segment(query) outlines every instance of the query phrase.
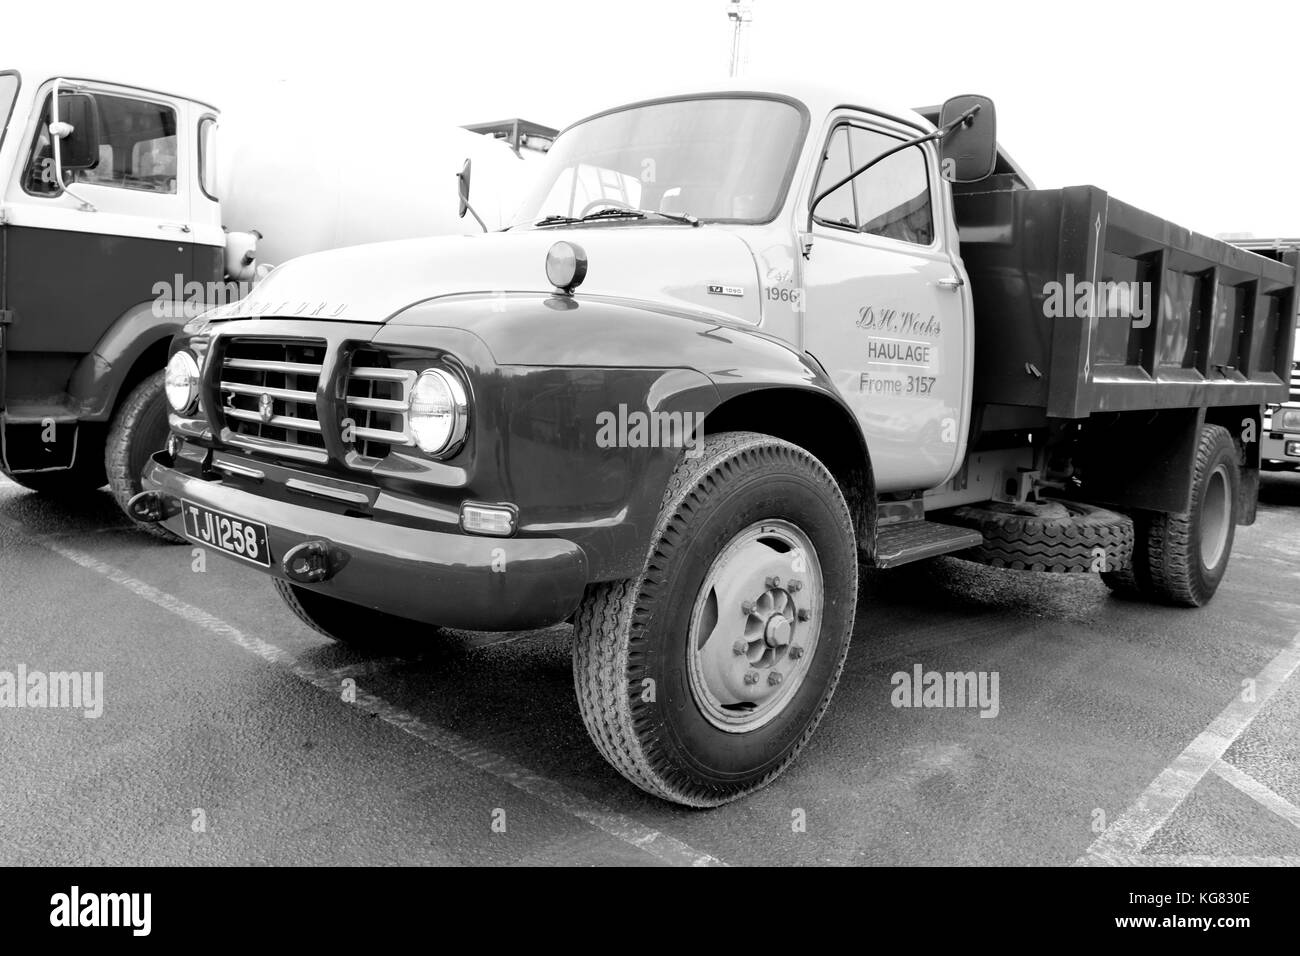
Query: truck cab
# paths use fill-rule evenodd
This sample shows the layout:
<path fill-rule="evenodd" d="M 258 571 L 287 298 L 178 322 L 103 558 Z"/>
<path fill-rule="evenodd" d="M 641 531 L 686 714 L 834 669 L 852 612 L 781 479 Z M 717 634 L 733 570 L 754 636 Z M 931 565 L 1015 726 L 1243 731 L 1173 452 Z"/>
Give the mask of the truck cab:
<path fill-rule="evenodd" d="M 593 743 L 623 776 L 652 794 L 690 806 L 717 806 L 764 785 L 791 763 L 828 707 L 854 630 L 860 567 L 886 568 L 947 554 L 1017 571 L 1095 574 L 1122 595 L 1195 608 L 1211 600 L 1227 568 L 1236 526 L 1253 521 L 1263 404 L 1285 397 L 1297 306 L 1295 256 L 1272 260 L 1184 230 L 1087 186 L 1037 190 L 998 148 L 992 101 L 959 95 L 933 111 L 898 108 L 851 90 L 784 85 L 692 91 L 619 106 L 584 119 L 557 136 L 514 222 L 490 234 L 384 243 L 305 256 L 280 266 L 248 299 L 200 315 L 174 340 L 166 378 L 172 436 L 150 464 L 131 513 L 264 572 L 294 614 L 325 636 L 362 645 L 376 635 L 437 641 L 437 626 L 510 631 L 573 623 L 575 695 Z"/>
<path fill-rule="evenodd" d="M 161 374 L 170 340 L 187 318 L 174 307 L 197 282 L 202 287 L 222 281 L 225 240 L 216 193 L 214 144 L 219 112 L 210 103 L 160 90 L 33 67 L 0 71 L 0 363 L 0 466 L 16 482 L 51 494 L 78 494 L 108 483 L 123 503 L 139 490 L 139 474 L 150 453 L 162 445 L 168 432 Z"/>

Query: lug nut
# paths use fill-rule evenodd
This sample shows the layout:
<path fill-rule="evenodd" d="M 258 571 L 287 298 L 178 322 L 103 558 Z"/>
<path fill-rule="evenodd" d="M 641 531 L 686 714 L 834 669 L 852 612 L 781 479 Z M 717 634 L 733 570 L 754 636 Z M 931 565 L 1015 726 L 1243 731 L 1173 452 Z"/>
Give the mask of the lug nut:
<path fill-rule="evenodd" d="M 793 593 L 797 592 L 802 589 L 802 582 L 797 580 L 789 581 L 788 590 Z"/>
<path fill-rule="evenodd" d="M 769 675 L 768 682 L 770 686 L 775 686 L 780 684 L 782 680 L 782 673 L 773 670 Z"/>
<path fill-rule="evenodd" d="M 778 589 L 781 585 L 781 579 L 777 576 L 771 576 L 766 579 L 766 586 L 770 589 Z"/>
<path fill-rule="evenodd" d="M 747 642 L 740 640 L 736 640 L 733 645 L 733 651 L 735 655 L 741 655 L 745 653 L 748 646 Z"/>
<path fill-rule="evenodd" d="M 754 613 L 755 607 L 755 603 L 751 601 L 746 601 L 742 603 L 742 612 L 747 615 Z"/>
<path fill-rule="evenodd" d="M 744 683 L 747 685 L 755 685 L 758 681 L 758 673 L 751 671 L 744 675 Z"/>
<path fill-rule="evenodd" d="M 810 618 L 810 612 L 806 609 L 799 609 L 797 616 L 799 621 L 804 622 L 808 621 Z"/>
<path fill-rule="evenodd" d="M 804 653 L 804 647 L 795 645 L 789 648 L 789 655 L 791 659 L 796 660 L 800 659 Z"/>

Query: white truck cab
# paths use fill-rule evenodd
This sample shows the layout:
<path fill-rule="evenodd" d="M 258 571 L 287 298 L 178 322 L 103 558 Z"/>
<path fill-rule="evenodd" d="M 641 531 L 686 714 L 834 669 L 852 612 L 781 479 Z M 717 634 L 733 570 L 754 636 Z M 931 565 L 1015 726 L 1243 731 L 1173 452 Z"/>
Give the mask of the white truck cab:
<path fill-rule="evenodd" d="M 48 494 L 77 495 L 108 484 L 122 506 L 140 490 L 139 474 L 168 433 L 163 371 L 171 339 L 186 321 L 209 307 L 240 298 L 269 266 L 259 261 L 259 242 L 277 263 L 305 253 L 363 242 L 478 229 L 456 217 L 455 176 L 467 156 L 475 159 L 481 186 L 505 192 L 520 159 L 505 142 L 439 124 L 415 124 L 405 141 L 440 188 L 402 191 L 376 185 L 370 141 L 292 97 L 241 114 L 227 168 L 220 169 L 216 143 L 220 112 L 204 100 L 128 80 L 36 66 L 5 69 L 0 63 L 0 469 L 19 484 Z M 284 144 L 316 144 L 308 155 Z M 479 203 L 495 227 L 500 214 Z"/>
<path fill-rule="evenodd" d="M 0 72 L 0 352 L 0 465 L 17 482 L 50 493 L 77 493 L 110 482 L 120 500 L 135 492 L 142 463 L 166 436 L 166 414 L 160 404 L 162 368 L 169 340 L 184 319 L 155 288 L 159 284 L 217 283 L 223 278 L 226 242 L 215 187 L 214 137 L 220 113 L 210 103 L 162 90 L 49 69 L 27 67 Z"/>

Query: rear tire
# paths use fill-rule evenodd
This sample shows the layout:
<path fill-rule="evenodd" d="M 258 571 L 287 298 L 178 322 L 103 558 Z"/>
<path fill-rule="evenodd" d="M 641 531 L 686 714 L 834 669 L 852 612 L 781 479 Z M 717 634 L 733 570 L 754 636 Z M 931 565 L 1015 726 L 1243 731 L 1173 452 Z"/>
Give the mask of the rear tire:
<path fill-rule="evenodd" d="M 856 540 L 851 515 L 836 481 L 816 458 L 796 445 L 757 433 L 732 432 L 709 436 L 698 459 L 684 458 L 670 479 L 644 568 L 637 578 L 592 586 L 575 619 L 573 665 L 578 704 L 589 734 L 602 755 L 631 782 L 659 798 L 697 807 L 715 807 L 762 787 L 780 774 L 808 741 L 829 704 L 847 654 L 856 608 L 858 570 Z"/>
<path fill-rule="evenodd" d="M 278 579 L 272 579 L 276 591 L 299 620 L 318 633 L 336 642 L 360 649 L 406 651 L 426 648 L 443 633 L 441 628 L 352 603 Z"/>
<path fill-rule="evenodd" d="M 168 433 L 168 407 L 164 390 L 164 371 L 158 371 L 138 384 L 115 414 L 109 431 L 104 458 L 104 465 L 113 496 L 124 513 L 131 498 L 142 491 L 142 474 L 152 455 L 164 447 Z M 175 543 L 185 540 L 158 523 L 138 521 L 128 514 L 128 518 L 139 529 L 162 540 Z"/>
<path fill-rule="evenodd" d="M 1145 536 L 1144 573 L 1150 577 L 1150 594 L 1163 601 L 1184 607 L 1202 607 L 1211 600 L 1225 574 L 1235 536 L 1240 486 L 1240 453 L 1229 432 L 1221 426 L 1207 425 L 1202 428 L 1196 456 L 1190 511 L 1178 514 L 1157 514 L 1151 518 Z"/>

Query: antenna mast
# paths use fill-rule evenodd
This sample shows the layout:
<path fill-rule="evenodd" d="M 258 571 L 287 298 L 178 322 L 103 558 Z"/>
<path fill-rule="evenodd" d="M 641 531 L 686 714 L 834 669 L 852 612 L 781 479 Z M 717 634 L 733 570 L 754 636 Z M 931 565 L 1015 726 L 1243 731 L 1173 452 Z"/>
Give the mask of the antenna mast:
<path fill-rule="evenodd" d="M 737 76 L 740 70 L 743 58 L 742 51 L 742 33 L 744 26 L 752 21 L 752 0 L 729 0 L 727 15 L 733 23 L 733 33 L 731 57 L 729 76 L 733 78 Z"/>

